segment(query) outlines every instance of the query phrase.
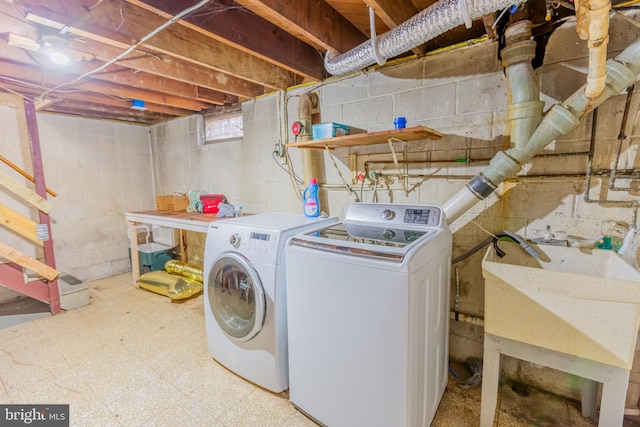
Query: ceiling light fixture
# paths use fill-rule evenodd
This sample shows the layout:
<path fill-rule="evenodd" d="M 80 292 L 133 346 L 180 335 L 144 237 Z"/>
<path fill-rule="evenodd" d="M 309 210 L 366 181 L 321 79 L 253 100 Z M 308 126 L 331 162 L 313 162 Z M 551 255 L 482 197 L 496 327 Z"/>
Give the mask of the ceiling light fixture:
<path fill-rule="evenodd" d="M 63 38 L 55 36 L 42 36 L 43 48 L 43 52 L 47 54 L 52 62 L 57 65 L 67 65 L 70 59 L 68 54 L 66 50 L 70 45 L 69 41 Z"/>

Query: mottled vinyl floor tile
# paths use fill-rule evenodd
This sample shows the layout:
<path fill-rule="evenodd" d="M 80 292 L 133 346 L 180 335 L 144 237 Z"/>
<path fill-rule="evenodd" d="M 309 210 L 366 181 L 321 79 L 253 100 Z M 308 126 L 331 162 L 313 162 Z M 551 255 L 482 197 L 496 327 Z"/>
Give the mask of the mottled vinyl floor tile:
<path fill-rule="evenodd" d="M 92 300 L 89 305 L 0 330 L 0 403 L 66 403 L 70 405 L 70 425 L 76 427 L 175 427 L 179 426 L 200 427 L 312 427 L 317 424 L 296 409 L 288 399 L 288 393 L 275 394 L 256 386 L 235 374 L 214 360 L 209 353 L 204 318 L 204 298 L 202 294 L 181 302 L 173 302 L 169 298 L 133 287 L 130 273 L 88 283 Z M 496 414 L 495 427 L 521 427 L 530 426 L 585 427 L 593 424 L 581 417 L 578 404 L 534 391 L 527 398 L 515 394 L 504 384 L 500 389 L 500 409 Z M 431 427 L 470 427 L 479 425 L 480 403 L 480 388 L 464 390 L 457 387 L 455 378 L 451 376 L 449 384 Z"/>

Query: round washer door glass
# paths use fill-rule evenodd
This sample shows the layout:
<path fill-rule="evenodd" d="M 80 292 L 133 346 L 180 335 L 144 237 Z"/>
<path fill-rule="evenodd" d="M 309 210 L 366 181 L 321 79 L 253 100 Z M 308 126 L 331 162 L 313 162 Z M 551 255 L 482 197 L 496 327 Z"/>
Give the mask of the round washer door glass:
<path fill-rule="evenodd" d="M 247 259 L 236 253 L 230 252 L 221 255 L 213 265 L 208 284 L 208 295 L 210 307 L 218 324 L 227 335 L 238 341 L 246 341 L 254 337 L 261 329 L 264 322 L 266 305 L 263 288 L 258 275 Z"/>

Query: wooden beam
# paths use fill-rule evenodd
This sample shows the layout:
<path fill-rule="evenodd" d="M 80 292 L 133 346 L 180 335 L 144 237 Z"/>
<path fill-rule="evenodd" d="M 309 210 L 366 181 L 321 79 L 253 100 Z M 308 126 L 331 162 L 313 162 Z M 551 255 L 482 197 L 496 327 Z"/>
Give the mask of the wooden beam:
<path fill-rule="evenodd" d="M 102 119 L 149 125 L 164 122 L 175 117 L 156 113 L 151 113 L 147 111 L 135 111 L 137 110 L 121 111 L 102 109 L 97 110 L 89 108 L 85 105 L 77 105 L 71 104 L 67 101 L 63 101 L 59 103 L 55 103 L 48 107 L 45 112 L 62 114 L 89 118 Z"/>
<path fill-rule="evenodd" d="M 103 0 L 87 11 L 81 0 L 25 0 L 22 4 L 30 9 L 27 19 L 33 22 L 47 22 L 51 25 L 63 25 L 69 28 L 69 33 L 110 44 L 124 49 L 141 39 L 166 22 L 162 17 L 129 3 L 122 3 L 118 0 Z M 275 65 L 180 25 L 172 25 L 148 40 L 143 46 L 152 50 L 215 69 L 275 89 L 283 89 L 295 84 L 294 74 Z"/>
<path fill-rule="evenodd" d="M 65 90 L 74 89 L 130 99 L 139 99 L 149 102 L 195 111 L 207 110 L 216 105 L 196 100 L 148 90 L 121 85 L 107 83 L 98 81 L 93 78 L 89 78 L 73 85 L 64 87 Z M 51 87 L 70 82 L 77 76 L 61 72 L 51 72 L 44 75 L 38 69 L 22 64 L 16 64 L 7 60 L 0 59 L 0 65 L 3 75 L 37 86 L 44 84 Z M 0 58 L 3 54 L 0 48 Z M 44 92 L 45 88 L 40 91 Z"/>
<path fill-rule="evenodd" d="M 0 203 L 0 223 L 12 231 L 26 238 L 39 246 L 43 246 L 42 241 L 38 240 L 36 229 L 37 223 L 29 219 L 10 208 Z"/>
<path fill-rule="evenodd" d="M 265 90 L 263 86 L 203 66 L 194 64 L 166 55 L 162 55 L 138 49 L 116 63 L 120 66 L 143 72 L 173 79 L 177 81 L 192 83 L 197 86 L 219 91 L 246 98 L 252 98 L 264 94 Z M 79 49 L 83 48 L 93 53 L 97 59 L 106 62 L 119 55 L 125 50 L 92 40 L 86 39 L 82 41 L 71 40 L 71 45 Z"/>
<path fill-rule="evenodd" d="M 19 95 L 11 93 L 2 93 L 0 96 L 0 104 L 14 109 L 20 110 L 24 110 L 23 101 L 23 97 Z"/>
<path fill-rule="evenodd" d="M 321 80 L 327 76 L 322 59 L 316 49 L 259 16 L 242 9 L 234 0 L 217 0 L 206 5 L 196 13 L 186 16 L 179 22 L 183 25 L 242 51 L 246 52 L 313 80 Z M 171 0 L 126 0 L 130 3 L 169 19 L 185 8 L 195 4 L 196 0 L 178 2 Z"/>
<path fill-rule="evenodd" d="M 30 257 L 27 255 L 10 247 L 4 243 L 0 242 L 0 256 L 9 260 L 35 273 L 48 280 L 52 281 L 58 277 L 59 273 L 58 271 L 39 261 Z"/>
<path fill-rule="evenodd" d="M 217 105 L 225 105 L 225 93 L 209 89 L 205 96 L 198 96 L 199 92 L 198 85 L 142 72 L 135 72 L 129 68 L 113 65 L 98 73 L 92 74 L 89 79 L 147 90 L 151 88 L 162 88 L 163 93 L 185 98 L 198 98 L 200 101 Z M 59 65 L 52 64 L 47 55 L 39 52 L 35 52 L 28 56 L 23 49 L 7 46 L 0 49 L 0 58 L 36 67 L 36 65 L 50 74 L 57 75 L 64 75 L 71 81 L 79 76 L 91 72 L 104 64 L 99 60 L 73 62 L 61 69 Z M 38 58 L 37 65 L 33 59 Z"/>
<path fill-rule="evenodd" d="M 48 213 L 53 209 L 54 205 L 31 190 L 25 187 L 4 172 L 0 171 L 0 186 L 11 192 L 36 208 L 43 212 Z"/>
<path fill-rule="evenodd" d="M 366 36 L 325 1 L 311 0 L 236 0 L 238 3 L 292 34 L 323 50 L 329 50 L 337 54 L 346 52 L 367 40 Z"/>
<path fill-rule="evenodd" d="M 497 14 L 495 12 L 484 15 L 481 17 L 484 25 L 487 36 L 492 39 L 496 40 L 498 37 L 497 31 L 494 26 Z"/>
<path fill-rule="evenodd" d="M 88 92 L 79 92 L 75 93 L 65 93 L 63 98 L 51 97 L 45 105 L 36 109 L 40 112 L 51 112 L 78 116 L 82 116 L 85 110 L 87 118 L 108 119 L 146 124 L 152 124 L 168 120 L 175 117 L 181 117 L 192 115 L 193 111 L 181 109 L 150 103 L 145 103 L 147 109 L 143 111 L 131 109 L 131 101 L 118 99 L 109 96 Z M 23 87 L 13 84 L 1 83 L 0 88 L 4 87 L 17 92 L 21 92 L 25 97 L 35 98 L 42 92 L 36 89 Z M 93 104 L 104 107 L 111 106 L 111 108 L 104 108 L 105 113 L 101 115 L 100 111 L 93 111 L 89 108 Z M 75 107 L 70 107 L 64 101 L 71 102 L 76 101 Z"/>
<path fill-rule="evenodd" d="M 202 66 L 165 55 L 156 54 L 139 49 L 121 60 L 117 64 L 135 71 L 140 71 L 192 85 L 205 87 L 212 90 L 231 94 L 249 99 L 264 94 L 265 90 L 263 86 Z M 40 36 L 40 28 L 21 17 L 16 17 L 9 15 L 18 13 L 8 3 L 0 1 L 0 28 L 20 34 L 37 40 Z M 94 56 L 97 61 L 107 62 L 120 55 L 125 49 L 94 41 L 86 38 L 72 37 L 68 39 L 71 49 L 78 52 L 87 52 Z M 33 58 L 21 49 L 6 46 L 6 49 L 11 49 L 10 59 L 16 62 L 27 63 L 34 65 Z M 46 66 L 49 61 L 43 61 L 41 65 Z M 0 51 L 4 52 L 5 46 Z"/>

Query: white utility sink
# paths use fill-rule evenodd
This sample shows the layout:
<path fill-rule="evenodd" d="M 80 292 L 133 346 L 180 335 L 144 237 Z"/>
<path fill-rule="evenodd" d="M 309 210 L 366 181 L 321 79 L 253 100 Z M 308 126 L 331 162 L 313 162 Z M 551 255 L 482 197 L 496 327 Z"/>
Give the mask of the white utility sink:
<path fill-rule="evenodd" d="M 503 337 L 624 369 L 631 370 L 640 323 L 640 273 L 629 265 L 614 251 L 545 245 L 533 245 L 541 255 L 538 259 L 533 258 L 515 242 L 499 241 L 498 245 L 507 255 L 501 259 L 497 256 L 492 246 L 488 248 L 482 263 L 485 286 L 485 332 L 499 337 Z"/>

